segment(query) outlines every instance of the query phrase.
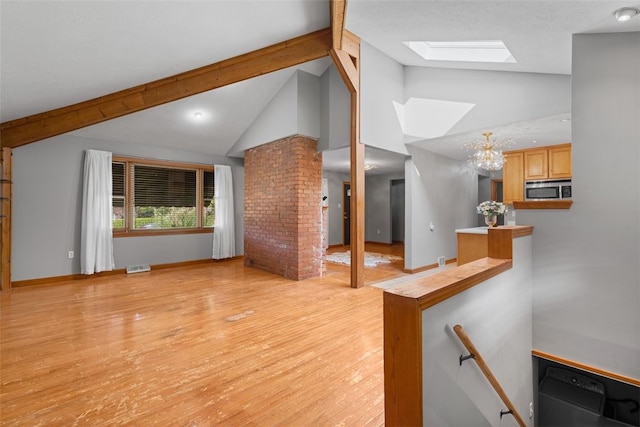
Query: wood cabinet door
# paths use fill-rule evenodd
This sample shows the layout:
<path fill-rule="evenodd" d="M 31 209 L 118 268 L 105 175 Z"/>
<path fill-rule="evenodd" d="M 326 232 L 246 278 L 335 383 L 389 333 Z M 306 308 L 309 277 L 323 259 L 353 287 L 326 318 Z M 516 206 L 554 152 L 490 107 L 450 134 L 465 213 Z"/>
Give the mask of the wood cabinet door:
<path fill-rule="evenodd" d="M 522 201 L 524 198 L 524 180 L 523 176 L 524 164 L 524 154 L 522 151 L 504 152 L 506 161 L 503 168 L 503 202 L 506 204 L 512 204 L 513 201 Z"/>
<path fill-rule="evenodd" d="M 572 170 L 571 145 L 561 145 L 563 146 L 552 147 L 548 149 L 549 172 L 548 174 L 550 179 L 561 178 L 572 178 Z"/>
<path fill-rule="evenodd" d="M 540 149 L 538 150 L 526 150 L 524 153 L 524 180 L 533 180 L 548 179 L 548 153 L 547 149 Z"/>

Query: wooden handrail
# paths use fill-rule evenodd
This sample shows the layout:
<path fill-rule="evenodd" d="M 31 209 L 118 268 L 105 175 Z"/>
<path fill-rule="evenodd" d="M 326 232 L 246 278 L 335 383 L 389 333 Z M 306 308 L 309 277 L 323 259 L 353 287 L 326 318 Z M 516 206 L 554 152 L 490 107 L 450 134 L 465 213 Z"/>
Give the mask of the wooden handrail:
<path fill-rule="evenodd" d="M 526 422 L 517 411 L 504 390 L 489 368 L 488 366 L 476 348 L 464 331 L 461 325 L 455 325 L 453 329 L 456 334 L 476 362 L 483 373 L 516 420 L 521 427 L 526 427 Z"/>

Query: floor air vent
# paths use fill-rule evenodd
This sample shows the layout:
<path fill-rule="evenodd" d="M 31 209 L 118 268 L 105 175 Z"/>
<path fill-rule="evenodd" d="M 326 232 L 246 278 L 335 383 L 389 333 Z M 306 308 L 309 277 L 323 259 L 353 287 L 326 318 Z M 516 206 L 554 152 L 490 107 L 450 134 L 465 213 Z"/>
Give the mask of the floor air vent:
<path fill-rule="evenodd" d="M 139 265 L 127 266 L 126 269 L 127 274 L 142 272 L 146 272 L 150 271 L 150 265 L 148 264 L 141 264 Z"/>

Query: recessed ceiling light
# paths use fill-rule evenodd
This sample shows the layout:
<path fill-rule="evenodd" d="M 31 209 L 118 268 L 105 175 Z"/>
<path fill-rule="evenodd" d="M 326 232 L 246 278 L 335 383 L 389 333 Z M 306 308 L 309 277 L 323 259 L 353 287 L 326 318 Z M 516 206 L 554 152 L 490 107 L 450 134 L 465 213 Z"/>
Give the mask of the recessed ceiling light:
<path fill-rule="evenodd" d="M 183 119 L 188 122 L 200 125 L 201 124 L 205 124 L 210 122 L 214 118 L 214 114 L 210 111 L 206 109 L 200 109 L 198 110 L 192 109 L 183 112 Z"/>
<path fill-rule="evenodd" d="M 562 121 L 560 122 L 567 122 L 571 120 L 569 118 L 565 118 L 560 120 Z"/>
<path fill-rule="evenodd" d="M 615 10 L 613 14 L 619 22 L 629 21 L 627 20 L 629 20 L 640 13 L 640 10 L 636 8 L 632 7 L 626 7 Z"/>
<path fill-rule="evenodd" d="M 504 43 L 500 40 L 491 40 L 487 41 L 430 41 L 405 42 L 403 43 L 424 59 L 431 60 L 478 62 L 511 63 L 517 62 L 513 57 Z"/>
<path fill-rule="evenodd" d="M 532 140 L 531 142 L 532 144 L 536 144 L 537 142 L 537 140 Z"/>

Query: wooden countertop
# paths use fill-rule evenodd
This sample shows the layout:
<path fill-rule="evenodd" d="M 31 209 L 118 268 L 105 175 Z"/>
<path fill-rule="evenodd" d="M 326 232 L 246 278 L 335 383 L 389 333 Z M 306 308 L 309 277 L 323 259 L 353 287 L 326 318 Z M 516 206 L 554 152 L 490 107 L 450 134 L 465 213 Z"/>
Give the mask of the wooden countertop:
<path fill-rule="evenodd" d="M 387 416 L 387 424 L 422 425 L 423 392 L 422 371 L 423 362 L 423 311 L 497 275 L 513 267 L 514 238 L 532 234 L 533 227 L 529 226 L 490 227 L 486 234 L 472 234 L 458 233 L 456 238 L 485 240 L 486 256 L 452 268 L 444 270 L 429 276 L 415 279 L 386 290 L 383 294 L 385 396 L 393 396 L 393 399 L 385 399 L 385 412 Z M 529 243 L 525 240 L 520 243 Z"/>
<path fill-rule="evenodd" d="M 424 278 L 417 278 L 413 281 L 409 281 L 399 286 L 385 290 L 385 293 L 392 294 L 416 300 L 421 311 L 489 279 L 512 267 L 512 260 L 485 257 L 460 266 L 454 267 Z"/>
<path fill-rule="evenodd" d="M 512 267 L 513 247 L 513 238 L 531 235 L 533 231 L 533 226 L 514 225 L 516 226 L 501 226 L 488 228 L 488 256 L 443 271 L 429 276 L 409 281 L 391 289 L 385 290 L 385 294 L 393 295 L 414 300 L 422 310 L 447 299 L 463 291 L 505 271 Z"/>
<path fill-rule="evenodd" d="M 528 235 L 532 234 L 533 226 L 517 225 L 502 225 L 495 227 L 491 227 L 491 229 L 507 229 L 512 230 L 513 237 L 519 237 L 524 235 Z M 488 234 L 489 227 L 484 226 L 482 227 L 476 227 L 460 229 L 455 230 L 456 233 L 471 234 Z"/>

